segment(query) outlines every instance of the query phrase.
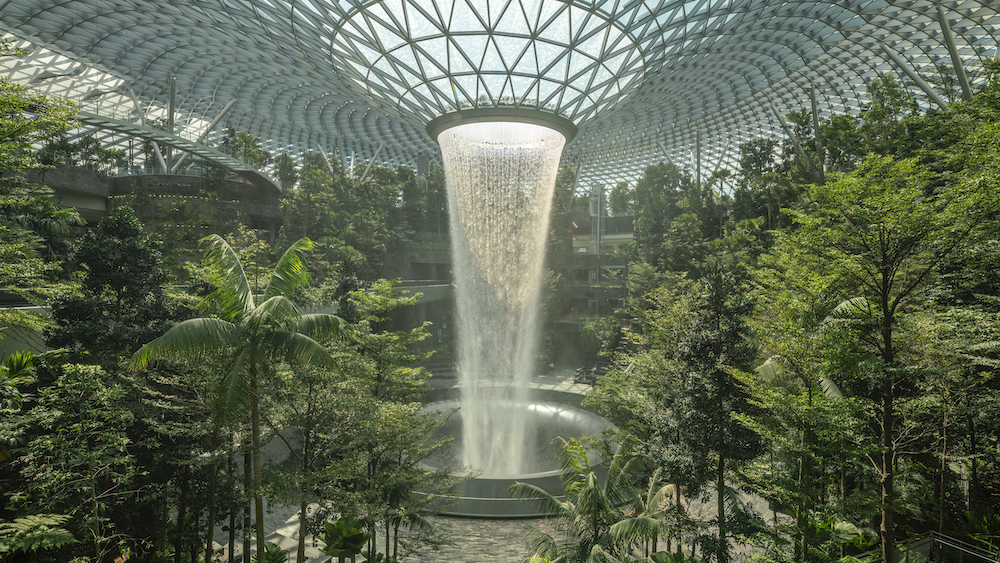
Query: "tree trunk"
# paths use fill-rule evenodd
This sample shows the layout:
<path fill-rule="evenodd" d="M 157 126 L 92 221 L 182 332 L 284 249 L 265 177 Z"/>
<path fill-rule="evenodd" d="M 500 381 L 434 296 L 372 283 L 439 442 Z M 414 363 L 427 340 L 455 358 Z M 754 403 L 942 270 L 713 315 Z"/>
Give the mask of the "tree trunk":
<path fill-rule="evenodd" d="M 967 416 L 969 431 L 970 455 L 971 468 L 970 469 L 970 483 L 968 499 L 968 509 L 974 511 L 977 509 L 978 502 L 979 483 L 977 461 L 977 446 L 975 420 L 971 413 Z"/>
<path fill-rule="evenodd" d="M 881 547 L 883 562 L 892 563 L 893 559 L 894 539 L 894 512 L 892 506 L 895 499 L 893 491 L 893 448 L 892 437 L 893 417 L 892 413 L 893 405 L 893 388 L 890 374 L 883 375 L 882 391 L 882 435 L 881 439 L 883 450 L 880 461 L 881 479 L 881 515 L 880 532 L 882 543 Z"/>
<path fill-rule="evenodd" d="M 882 354 L 883 366 L 881 396 L 882 400 L 881 441 L 882 451 L 880 463 L 881 477 L 881 515 L 880 532 L 882 543 L 881 548 L 883 560 L 886 563 L 893 563 L 894 537 L 894 511 L 893 506 L 895 499 L 893 487 L 894 477 L 893 411 L 894 405 L 894 387 L 893 383 L 895 363 L 892 328 L 894 322 L 893 311 L 889 304 L 890 273 L 883 269 L 881 286 L 882 292 L 880 297 Z"/>
<path fill-rule="evenodd" d="M 809 526 L 808 510 L 812 503 L 811 484 L 811 461 L 809 453 L 812 439 L 810 428 L 806 428 L 803 433 L 803 451 L 800 461 L 800 467 L 799 484 L 802 497 L 797 512 L 797 526 L 799 530 L 800 538 L 799 546 L 796 550 L 799 554 L 799 560 L 805 563 L 808 558 Z"/>
<path fill-rule="evenodd" d="M 946 471 L 947 469 L 947 416 L 948 412 L 947 398 L 944 402 L 944 408 L 942 424 L 942 444 L 940 465 L 939 486 L 939 523 L 938 532 L 943 533 L 946 509 L 945 504 Z"/>
<path fill-rule="evenodd" d="M 299 529 L 299 534 L 297 550 L 297 563 L 301 563 L 305 561 L 305 548 L 307 521 L 307 507 L 308 501 L 307 497 L 309 485 L 308 482 L 308 476 L 310 453 L 310 445 L 311 431 L 307 429 L 304 433 L 302 464 L 302 484 L 300 502 Z"/>
<path fill-rule="evenodd" d="M 183 544 L 184 522 L 186 518 L 188 489 L 189 487 L 188 468 L 186 465 L 182 467 L 181 474 L 180 496 L 179 500 L 174 548 L 174 563 L 181 563 L 182 559 Z"/>
<path fill-rule="evenodd" d="M 211 563 L 213 552 L 214 528 L 217 516 L 216 491 L 217 485 L 218 465 L 217 461 L 213 461 L 209 469 L 208 509 L 207 538 L 205 552 L 205 563 Z M 211 438 L 211 447 L 214 456 L 219 446 L 219 428 L 213 425 L 213 430 Z"/>
<path fill-rule="evenodd" d="M 725 456 L 720 452 L 719 456 L 717 476 L 717 508 L 719 531 L 719 542 L 717 550 L 717 559 L 718 563 L 728 563 L 728 549 L 726 535 L 727 529 L 726 525 L 725 504 Z"/>
<path fill-rule="evenodd" d="M 256 553 L 262 553 L 265 548 L 265 538 L 263 508 L 263 501 L 261 492 L 262 486 L 261 458 L 260 451 L 261 446 L 260 441 L 259 387 L 259 379 L 258 366 L 251 364 L 250 403 L 252 431 L 253 481 L 253 493 L 255 513 L 255 530 L 257 543 Z"/>

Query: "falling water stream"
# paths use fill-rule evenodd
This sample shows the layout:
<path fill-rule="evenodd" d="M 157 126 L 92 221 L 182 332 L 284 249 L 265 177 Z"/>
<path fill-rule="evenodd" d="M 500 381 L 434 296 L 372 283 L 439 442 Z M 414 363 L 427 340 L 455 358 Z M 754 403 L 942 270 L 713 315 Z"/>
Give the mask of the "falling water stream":
<path fill-rule="evenodd" d="M 481 469 L 484 475 L 515 475 L 521 473 L 528 423 L 510 406 L 527 402 L 527 385 L 534 366 L 538 324 L 539 299 L 550 210 L 559 161 L 565 138 L 561 133 L 539 125 L 508 122 L 463 123 L 445 130 L 437 137 L 443 157 L 448 192 L 457 304 L 458 364 L 462 395 L 462 464 Z"/>

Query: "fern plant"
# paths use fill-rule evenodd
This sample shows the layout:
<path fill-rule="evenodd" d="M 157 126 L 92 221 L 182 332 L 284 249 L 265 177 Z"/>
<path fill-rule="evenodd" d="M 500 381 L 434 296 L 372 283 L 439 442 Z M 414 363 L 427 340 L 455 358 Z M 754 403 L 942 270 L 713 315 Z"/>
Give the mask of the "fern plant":
<path fill-rule="evenodd" d="M 286 563 L 287 559 L 287 554 L 278 544 L 271 542 L 266 542 L 262 560 L 258 555 L 254 555 L 251 559 L 253 563 Z"/>
<path fill-rule="evenodd" d="M 0 522 L 0 553 L 6 554 L 19 551 L 32 554 L 77 543 L 76 539 L 69 531 L 62 527 L 72 518 L 68 515 L 52 514 L 37 514 L 16 518 L 11 522 Z"/>

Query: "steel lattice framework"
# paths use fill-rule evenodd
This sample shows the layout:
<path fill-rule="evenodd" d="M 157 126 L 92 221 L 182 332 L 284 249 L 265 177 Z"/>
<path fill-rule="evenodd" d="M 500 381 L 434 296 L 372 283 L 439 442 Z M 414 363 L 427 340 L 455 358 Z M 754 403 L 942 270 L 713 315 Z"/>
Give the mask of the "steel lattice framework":
<path fill-rule="evenodd" d="M 858 111 L 864 103 L 865 84 L 881 73 L 909 71 L 933 84 L 911 87 L 924 104 L 935 105 L 934 88 L 947 97 L 955 57 L 971 72 L 997 51 L 1000 28 L 1000 2 L 981 0 L 405 0 L 0 0 L 0 29 L 28 43 L 31 56 L 3 61 L 4 74 L 49 93 L 81 100 L 87 110 L 136 115 L 132 93 L 147 117 L 161 115 L 169 102 L 171 77 L 176 83 L 176 127 L 191 137 L 201 136 L 208 122 L 235 100 L 223 122 L 262 138 L 270 150 L 294 153 L 320 149 L 344 159 L 414 166 L 420 157 L 438 160 L 438 149 L 423 128 L 435 116 L 465 108 L 513 107 L 555 113 L 574 122 L 580 132 L 564 151 L 564 160 L 582 168 L 585 183 L 634 180 L 647 164 L 668 160 L 708 173 L 719 166 L 732 166 L 738 144 L 761 135 L 781 134 L 775 114 L 810 108 L 810 89 L 814 87 L 820 115 Z M 954 48 L 949 50 L 946 35 L 949 26 Z"/>

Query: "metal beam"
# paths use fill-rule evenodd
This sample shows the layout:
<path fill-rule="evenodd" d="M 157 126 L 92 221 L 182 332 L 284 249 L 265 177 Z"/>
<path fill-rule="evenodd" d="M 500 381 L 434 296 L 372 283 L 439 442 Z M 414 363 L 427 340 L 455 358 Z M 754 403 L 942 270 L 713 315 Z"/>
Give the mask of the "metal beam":
<path fill-rule="evenodd" d="M 949 51 L 956 74 L 963 93 L 963 99 L 967 101 L 972 99 L 973 95 L 965 70 L 952 34 L 951 29 L 942 6 L 938 3 L 937 7 L 938 17 L 944 39 L 947 47 Z"/>
<path fill-rule="evenodd" d="M 787 123 L 783 116 L 772 103 L 768 102 L 772 111 L 779 121 L 787 136 L 792 140 L 798 154 L 805 160 L 813 174 L 816 175 L 816 171 L 812 161 L 805 153 L 801 145 L 797 136 Z"/>
<path fill-rule="evenodd" d="M 202 142 L 215 127 L 222 118 L 234 107 L 236 100 L 234 99 L 227 103 L 219 113 L 209 124 L 197 139 L 198 144 Z M 171 171 L 172 173 L 176 172 L 184 158 L 188 153 L 185 151 L 180 154 L 176 163 L 172 166 Z"/>
<path fill-rule="evenodd" d="M 818 105 L 815 84 L 810 87 L 810 97 L 814 134 L 817 146 L 816 148 L 820 163 L 820 178 L 825 181 L 825 153 L 823 139 L 820 130 L 820 125 L 818 113 Z"/>
<path fill-rule="evenodd" d="M 130 86 L 129 93 L 135 106 L 141 125 L 146 128 L 143 111 L 137 97 L 134 92 L 134 91 Z M 151 140 L 153 151 L 162 170 L 166 172 L 168 170 L 167 165 L 156 141 Z"/>
<path fill-rule="evenodd" d="M 323 157 L 329 172 L 334 175 L 334 170 L 328 157 L 322 146 L 318 146 L 319 152 Z"/>
<path fill-rule="evenodd" d="M 891 50 L 883 43 L 879 43 L 879 45 L 889 58 L 919 87 L 924 91 L 933 102 L 941 108 L 945 108 L 947 104 L 933 89 L 930 85 L 919 76 L 916 71 L 909 66 L 899 55 Z"/>
<path fill-rule="evenodd" d="M 256 186 L 281 191 L 280 186 L 267 174 L 257 170 L 241 160 L 217 149 L 200 144 L 159 129 L 83 111 L 77 111 L 77 119 L 80 123 L 102 129 L 120 132 L 131 136 L 143 138 L 165 146 L 170 145 L 220 165 L 247 179 Z"/>
<path fill-rule="evenodd" d="M 383 141 L 378 148 L 366 167 L 359 181 L 359 183 L 364 181 L 375 161 L 385 146 L 385 142 Z"/>
<path fill-rule="evenodd" d="M 175 133 L 174 125 L 175 123 L 175 109 L 176 87 L 176 80 L 174 76 L 170 76 L 169 81 L 169 96 L 167 118 L 167 129 L 171 134 Z M 166 149 L 165 159 L 169 166 L 172 161 L 172 147 L 168 145 Z"/>
<path fill-rule="evenodd" d="M 660 139 L 656 138 L 656 141 L 664 155 L 668 163 L 672 164 L 676 166 L 676 165 L 672 160 L 667 152 L 666 148 L 665 147 Z"/>

